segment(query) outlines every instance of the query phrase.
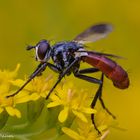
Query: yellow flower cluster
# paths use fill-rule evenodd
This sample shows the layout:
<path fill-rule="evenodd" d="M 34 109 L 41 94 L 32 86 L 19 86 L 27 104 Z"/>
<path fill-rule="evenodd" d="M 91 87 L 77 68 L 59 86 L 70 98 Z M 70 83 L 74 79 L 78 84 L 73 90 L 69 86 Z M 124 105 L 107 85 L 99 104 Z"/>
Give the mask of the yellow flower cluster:
<path fill-rule="evenodd" d="M 64 85 L 60 84 L 58 86 L 50 96 L 50 100 L 46 107 L 46 109 L 52 109 L 59 106 L 60 111 L 58 115 L 58 119 L 61 124 L 65 124 L 70 117 L 73 116 L 72 122 L 70 126 L 69 127 L 66 125 L 62 125 L 61 130 L 64 133 L 69 136 L 73 139 L 78 140 L 83 140 L 87 139 L 88 140 L 101 139 L 101 137 L 99 137 L 98 133 L 94 128 L 93 124 L 91 122 L 91 114 L 93 114 L 97 112 L 96 110 L 91 108 L 90 104 L 92 100 L 89 93 L 88 94 L 88 90 L 86 91 L 81 89 L 80 91 L 75 89 L 72 82 L 71 82 L 63 84 Z M 17 105 L 21 103 L 25 103 L 31 101 L 35 101 L 41 98 L 45 98 L 47 95 L 53 84 L 53 81 L 51 76 L 45 78 L 42 76 L 38 77 L 34 79 L 18 94 L 13 97 L 7 98 L 6 97 L 7 95 L 11 95 L 12 94 L 20 87 L 26 82 L 26 80 L 16 79 L 18 69 L 19 69 L 20 65 L 18 64 L 15 70 L 11 71 L 11 72 L 6 70 L 2 71 L 0 71 L 0 112 L 1 114 L 4 110 L 5 111 L 11 116 L 17 116 L 18 118 L 22 117 L 20 112 L 16 107 Z M 97 128 L 103 133 L 107 130 L 107 126 L 102 124 Z M 72 127 L 72 123 L 76 125 L 76 129 Z"/>
<path fill-rule="evenodd" d="M 86 118 L 85 114 L 89 114 L 96 113 L 96 110 L 91 108 L 88 105 L 87 107 L 87 102 L 88 94 L 82 91 L 77 92 L 72 90 L 68 84 L 63 88 L 63 91 L 61 88 L 57 89 L 57 94 L 53 94 L 50 98 L 51 98 L 52 102 L 51 102 L 46 106 L 49 108 L 57 106 L 62 106 L 63 108 L 60 112 L 58 118 L 59 121 L 62 122 L 66 121 L 67 118 L 69 113 L 73 113 L 73 114 L 84 122 L 88 122 L 87 118 Z M 79 95 L 80 94 L 82 95 Z"/>
<path fill-rule="evenodd" d="M 11 98 L 7 98 L 5 97 L 11 93 L 11 92 L 15 92 L 14 91 L 11 87 L 12 86 L 11 82 L 16 78 L 18 69 L 19 69 L 20 65 L 18 64 L 15 70 L 10 72 L 11 71 L 5 70 L 1 71 L 0 69 L 0 112 L 1 114 L 4 110 L 8 112 L 7 113 L 11 116 L 17 116 L 19 119 L 21 116 L 21 114 L 19 110 L 15 108 L 16 104 L 26 102 L 29 100 L 26 98 L 28 100 L 23 100 L 23 96 L 27 96 L 25 94 L 23 95 L 21 94 Z"/>
<path fill-rule="evenodd" d="M 57 88 L 57 92 L 50 97 L 51 101 L 47 106 L 47 108 L 53 108 L 51 107 L 61 106 L 62 108 L 58 116 L 58 120 L 62 123 L 64 123 L 72 113 L 75 117 L 74 119 L 76 123 L 76 129 L 72 128 L 65 127 L 62 127 L 62 131 L 73 139 L 78 140 L 101 140 L 103 137 L 99 136 L 98 132 L 95 130 L 93 125 L 91 122 L 91 114 L 94 114 L 98 112 L 96 110 L 91 108 L 90 105 L 92 99 L 90 98 L 90 94 L 87 92 L 83 90 L 79 91 L 74 90 L 72 83 L 68 83 L 64 85 L 63 89 L 62 91 L 62 87 Z M 109 132 L 107 130 L 107 125 L 105 125 L 101 124 L 98 128 L 101 133 L 102 131 L 104 134 L 104 138 L 106 133 L 104 133 L 105 132 Z"/>
<path fill-rule="evenodd" d="M 16 105 L 20 103 L 24 103 L 29 101 L 34 100 L 34 101 L 40 99 L 38 98 L 43 97 L 45 98 L 49 90 L 49 86 L 50 82 L 51 82 L 50 78 L 45 79 L 45 78 L 42 77 L 36 78 L 29 84 L 18 94 L 13 97 L 7 98 L 5 97 L 7 96 L 14 93 L 17 89 L 18 88 L 14 89 L 16 85 L 16 87 L 19 87 L 27 80 L 15 79 L 17 75 L 18 70 L 19 70 L 20 65 L 19 63 L 14 71 L 10 71 L 6 70 L 0 71 L 0 113 L 1 113 L 5 110 L 11 116 L 17 116 L 19 119 L 21 116 L 20 110 L 16 109 Z M 48 82 L 47 81 L 49 81 L 49 85 Z"/>
<path fill-rule="evenodd" d="M 94 125 L 89 122 L 88 123 L 84 123 L 79 120 L 77 120 L 78 124 L 78 127 L 75 132 L 74 129 L 72 129 L 65 127 L 62 128 L 62 131 L 73 139 L 76 140 L 101 140 L 105 139 L 109 132 L 109 129 L 108 131 L 106 126 L 103 126 L 99 127 L 100 132 L 101 131 L 105 131 L 104 132 L 102 136 L 98 135 L 96 131 L 94 130 L 93 126 Z"/>

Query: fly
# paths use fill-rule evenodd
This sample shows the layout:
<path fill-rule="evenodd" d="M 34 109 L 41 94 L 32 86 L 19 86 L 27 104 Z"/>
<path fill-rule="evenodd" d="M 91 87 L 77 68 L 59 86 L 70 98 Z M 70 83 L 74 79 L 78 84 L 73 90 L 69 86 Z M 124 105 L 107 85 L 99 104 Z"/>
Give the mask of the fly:
<path fill-rule="evenodd" d="M 92 26 L 77 36 L 71 41 L 59 42 L 52 46 L 50 44 L 48 40 L 42 40 L 39 42 L 34 46 L 29 46 L 28 45 L 27 50 L 35 49 L 36 55 L 36 60 L 40 62 L 40 63 L 36 69 L 30 76 L 23 86 L 22 86 L 13 94 L 6 97 L 11 97 L 16 95 L 17 94 L 33 79 L 37 76 L 39 75 L 48 67 L 59 74 L 57 81 L 51 89 L 46 97 L 46 99 L 48 99 L 50 95 L 65 75 L 69 75 L 73 73 L 75 77 L 92 83 L 99 84 L 99 87 L 91 104 L 91 108 L 94 108 L 98 99 L 99 99 L 103 108 L 114 118 L 116 117 L 106 108 L 106 107 L 102 98 L 102 92 L 104 77 L 105 76 L 112 81 L 114 86 L 120 89 L 125 89 L 129 87 L 129 78 L 127 73 L 123 68 L 110 58 L 110 57 L 114 57 L 118 58 L 119 57 L 115 55 L 86 50 L 85 44 L 94 42 L 107 36 L 112 30 L 112 26 L 108 24 L 98 24 Z M 94 78 L 95 77 L 85 75 L 85 74 L 99 72 L 99 70 L 102 74 L 100 79 Z M 91 67 L 89 68 L 84 69 L 80 69 L 81 62 L 85 62 L 91 65 Z M 91 115 L 92 122 L 94 125 L 96 130 L 100 133 L 95 124 L 94 119 L 94 114 Z M 51 58 L 53 62 L 53 63 L 48 62 Z"/>

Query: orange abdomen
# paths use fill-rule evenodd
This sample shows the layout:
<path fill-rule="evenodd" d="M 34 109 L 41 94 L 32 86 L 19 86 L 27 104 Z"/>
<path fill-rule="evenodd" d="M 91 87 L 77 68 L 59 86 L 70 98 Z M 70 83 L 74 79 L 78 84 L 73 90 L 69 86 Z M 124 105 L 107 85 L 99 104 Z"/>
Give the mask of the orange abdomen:
<path fill-rule="evenodd" d="M 107 77 L 113 81 L 114 86 L 116 86 L 118 88 L 123 89 L 128 88 L 129 84 L 129 80 L 127 72 L 120 66 L 114 61 L 102 55 L 93 54 L 89 52 L 87 56 L 82 57 L 82 60 L 93 66 L 97 68 L 105 74 L 106 76 Z"/>

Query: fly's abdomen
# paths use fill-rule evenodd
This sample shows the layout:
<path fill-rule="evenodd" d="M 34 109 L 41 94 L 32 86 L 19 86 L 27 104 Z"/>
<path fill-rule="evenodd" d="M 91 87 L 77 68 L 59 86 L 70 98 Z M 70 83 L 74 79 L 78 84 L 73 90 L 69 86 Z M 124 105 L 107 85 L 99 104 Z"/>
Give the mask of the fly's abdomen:
<path fill-rule="evenodd" d="M 123 69 L 122 68 L 122 67 L 118 65 L 117 64 L 115 68 L 112 72 L 111 74 L 110 72 L 109 78 L 113 80 L 113 82 L 114 86 L 115 86 L 121 89 L 124 89 L 129 87 L 129 80 L 127 72 Z"/>
<path fill-rule="evenodd" d="M 114 86 L 116 86 L 118 88 L 123 89 L 128 88 L 129 84 L 129 80 L 127 72 L 120 66 L 114 61 L 104 56 L 100 55 L 92 54 L 93 53 L 88 53 L 88 55 L 82 58 L 82 60 L 93 66 L 97 68 L 105 74 L 106 76 L 107 77 L 113 81 Z"/>

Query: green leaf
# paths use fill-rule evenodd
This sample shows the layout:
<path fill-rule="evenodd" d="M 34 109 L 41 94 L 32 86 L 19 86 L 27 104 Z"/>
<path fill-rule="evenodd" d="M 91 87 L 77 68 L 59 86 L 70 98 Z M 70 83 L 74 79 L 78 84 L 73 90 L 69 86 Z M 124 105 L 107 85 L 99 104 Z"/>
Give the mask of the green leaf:
<path fill-rule="evenodd" d="M 8 119 L 9 115 L 5 110 L 0 114 L 0 129 L 2 129 L 5 125 Z"/>
<path fill-rule="evenodd" d="M 41 98 L 39 100 L 35 101 L 31 101 L 27 103 L 27 117 L 30 123 L 32 123 L 36 121 L 40 115 L 44 107 L 45 103 L 45 99 Z"/>
<path fill-rule="evenodd" d="M 54 108 L 51 108 L 47 109 L 46 121 L 46 125 L 47 129 L 53 128 L 57 126 L 58 124 L 58 116 L 61 109 L 62 108 L 58 106 Z"/>

